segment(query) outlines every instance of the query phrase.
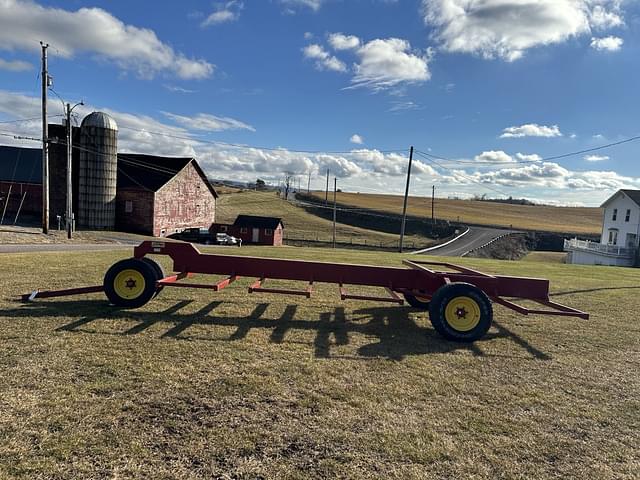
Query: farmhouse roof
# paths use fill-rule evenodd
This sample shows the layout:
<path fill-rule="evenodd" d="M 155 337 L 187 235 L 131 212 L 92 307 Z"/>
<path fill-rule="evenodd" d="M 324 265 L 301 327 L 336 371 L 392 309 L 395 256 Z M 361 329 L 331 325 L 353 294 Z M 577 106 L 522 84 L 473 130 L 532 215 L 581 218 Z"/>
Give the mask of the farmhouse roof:
<path fill-rule="evenodd" d="M 159 190 L 188 165 L 192 163 L 207 186 L 215 198 L 219 197 L 196 161 L 190 157 L 162 157 L 150 155 L 138 154 L 124 154 L 118 153 L 118 168 L 117 183 L 119 188 L 142 188 L 156 192 Z"/>
<path fill-rule="evenodd" d="M 636 205 L 640 206 L 640 190 L 623 189 L 619 190 L 605 201 L 600 207 L 604 207 L 621 193 L 622 193 L 631 199 Z"/>
<path fill-rule="evenodd" d="M 276 230 L 281 223 L 284 227 L 284 224 L 281 218 L 273 217 L 253 216 L 249 215 L 239 215 L 234 222 L 234 226 L 239 227 L 250 227 L 271 229 Z"/>
<path fill-rule="evenodd" d="M 13 182 L 42 184 L 42 150 L 29 148 L 9 146 L 0 146 L 0 181 Z"/>

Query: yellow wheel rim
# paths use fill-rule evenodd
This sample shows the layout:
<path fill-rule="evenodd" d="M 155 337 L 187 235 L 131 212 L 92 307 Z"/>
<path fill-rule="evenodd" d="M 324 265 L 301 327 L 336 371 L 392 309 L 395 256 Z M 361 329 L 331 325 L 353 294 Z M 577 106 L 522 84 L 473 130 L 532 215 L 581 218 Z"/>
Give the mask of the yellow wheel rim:
<path fill-rule="evenodd" d="M 445 311 L 445 319 L 450 326 L 456 330 L 462 332 L 467 332 L 473 330 L 479 324 L 481 317 L 481 312 L 479 304 L 472 298 L 465 296 L 461 296 L 452 299 L 447 305 Z"/>
<path fill-rule="evenodd" d="M 131 300 L 137 298 L 144 292 L 146 284 L 144 277 L 138 270 L 130 269 L 126 269 L 117 274 L 114 280 L 113 286 L 115 291 L 118 296 L 124 299 Z"/>

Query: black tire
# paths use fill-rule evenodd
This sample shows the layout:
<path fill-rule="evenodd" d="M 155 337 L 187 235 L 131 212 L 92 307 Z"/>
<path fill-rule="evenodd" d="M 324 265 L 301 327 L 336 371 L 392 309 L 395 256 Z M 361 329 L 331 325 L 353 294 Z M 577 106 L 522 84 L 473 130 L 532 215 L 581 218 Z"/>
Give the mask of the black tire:
<path fill-rule="evenodd" d="M 430 301 L 426 300 L 422 300 L 423 297 L 419 297 L 412 295 L 408 294 L 404 294 L 404 298 L 409 305 L 415 308 L 422 310 L 429 310 Z"/>
<path fill-rule="evenodd" d="M 493 311 L 491 301 L 482 290 L 471 284 L 461 282 L 444 285 L 436 291 L 430 303 L 429 312 L 431 323 L 437 332 L 447 339 L 460 342 L 473 342 L 483 337 L 492 325 Z"/>
<path fill-rule="evenodd" d="M 144 305 L 156 295 L 156 282 L 157 274 L 153 267 L 142 259 L 131 258 L 122 260 L 111 266 L 105 275 L 103 285 L 106 296 L 113 305 L 125 308 L 138 308 Z"/>
<path fill-rule="evenodd" d="M 165 274 L 161 266 L 156 261 L 152 259 L 144 256 L 141 260 L 151 266 L 154 271 L 157 280 L 161 280 L 161 279 L 165 278 Z M 160 286 L 156 288 L 156 292 L 154 298 L 158 295 L 163 288 L 164 287 Z"/>

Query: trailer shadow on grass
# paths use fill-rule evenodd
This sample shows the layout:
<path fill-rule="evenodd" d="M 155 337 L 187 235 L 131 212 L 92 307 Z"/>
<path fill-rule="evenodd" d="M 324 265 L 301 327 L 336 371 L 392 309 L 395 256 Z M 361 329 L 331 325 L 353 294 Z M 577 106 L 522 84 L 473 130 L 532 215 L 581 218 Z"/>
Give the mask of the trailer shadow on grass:
<path fill-rule="evenodd" d="M 379 358 L 401 360 L 408 356 L 465 351 L 477 356 L 487 356 L 481 347 L 482 343 L 498 338 L 509 339 L 521 347 L 534 359 L 549 360 L 549 356 L 503 325 L 494 321 L 494 328 L 482 339 L 472 344 L 463 344 L 446 341 L 431 328 L 418 325 L 413 317 L 417 310 L 410 307 L 378 307 L 352 310 L 348 312 L 342 307 L 320 313 L 317 320 L 296 319 L 298 305 L 287 305 L 278 318 L 264 318 L 270 303 L 258 303 L 249 315 L 243 317 L 215 315 L 215 309 L 225 302 L 214 300 L 193 313 L 182 312 L 193 300 L 179 301 L 163 311 L 151 312 L 118 309 L 101 300 L 84 300 L 80 301 L 48 301 L 24 304 L 19 308 L 0 310 L 0 317 L 19 318 L 55 318 L 71 315 L 79 319 L 56 328 L 56 331 L 77 332 L 88 334 L 114 334 L 88 328 L 89 324 L 102 320 L 123 320 L 140 322 L 116 335 L 137 335 L 157 324 L 171 324 L 170 328 L 162 334 L 161 338 L 208 341 L 213 338 L 190 335 L 188 329 L 195 325 L 233 327 L 235 331 L 226 337 L 214 339 L 233 342 L 244 340 L 252 330 L 271 330 L 270 339 L 271 343 L 286 343 L 287 334 L 296 331 L 316 332 L 312 344 L 316 358 L 352 358 L 356 359 Z M 354 356 L 334 355 L 331 348 L 350 344 L 350 335 L 361 335 L 367 338 L 375 337 L 378 341 L 358 347 Z"/>

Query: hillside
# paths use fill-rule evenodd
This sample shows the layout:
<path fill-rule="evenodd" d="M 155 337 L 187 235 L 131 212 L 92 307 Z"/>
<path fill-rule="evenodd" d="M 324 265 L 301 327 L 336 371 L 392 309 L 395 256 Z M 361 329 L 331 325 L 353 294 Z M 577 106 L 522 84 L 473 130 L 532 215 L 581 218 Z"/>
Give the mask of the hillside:
<path fill-rule="evenodd" d="M 600 234 L 602 221 L 602 209 L 592 207 L 565 207 L 516 205 L 468 200 L 456 200 L 435 198 L 435 218 L 471 224 L 510 227 L 517 229 L 588 234 Z M 339 192 L 336 199 L 340 204 L 398 214 L 402 212 L 403 197 L 392 195 L 370 194 Z M 431 199 L 424 197 L 409 197 L 408 214 L 431 218 Z M 315 192 L 318 198 L 324 199 L 324 192 Z"/>
<path fill-rule="evenodd" d="M 285 239 L 316 240 L 328 242 L 332 240 L 332 221 L 324 219 L 307 212 L 303 209 L 281 199 L 272 191 L 266 192 L 247 190 L 220 196 L 218 200 L 216 221 L 224 223 L 232 223 L 239 214 L 257 215 L 281 217 L 285 225 Z M 398 235 L 371 230 L 338 223 L 341 217 L 338 212 L 337 235 L 338 242 L 351 243 L 380 245 L 387 246 L 397 245 Z M 413 235 L 405 237 L 407 247 L 418 246 L 429 246 L 435 242 L 431 239 L 422 236 Z"/>

